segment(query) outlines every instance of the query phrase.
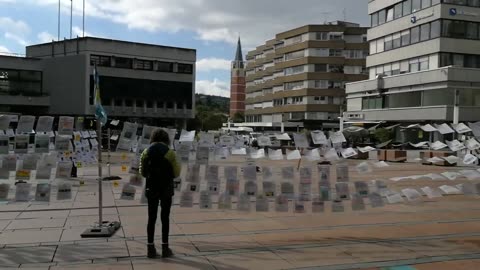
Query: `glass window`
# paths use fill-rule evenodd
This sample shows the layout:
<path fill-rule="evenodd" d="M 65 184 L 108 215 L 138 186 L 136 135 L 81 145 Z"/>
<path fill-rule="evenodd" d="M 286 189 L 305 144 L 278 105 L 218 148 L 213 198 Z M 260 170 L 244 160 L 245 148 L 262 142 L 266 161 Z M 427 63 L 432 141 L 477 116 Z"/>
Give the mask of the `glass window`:
<path fill-rule="evenodd" d="M 370 44 L 370 54 L 374 54 L 377 53 L 377 42 L 375 41 L 371 41 Z"/>
<path fill-rule="evenodd" d="M 420 10 L 421 8 L 421 0 L 412 0 L 412 12 L 416 12 Z"/>
<path fill-rule="evenodd" d="M 478 24 L 474 22 L 469 22 L 465 25 L 467 26 L 466 38 L 469 39 L 478 39 Z"/>
<path fill-rule="evenodd" d="M 371 17 L 371 26 L 374 27 L 378 25 L 378 13 L 376 12 L 372 14 Z"/>
<path fill-rule="evenodd" d="M 396 63 L 392 63 L 392 75 L 395 75 L 400 74 L 400 62 L 394 62 Z"/>
<path fill-rule="evenodd" d="M 401 46 L 406 46 L 410 44 L 410 30 L 406 30 L 401 33 Z"/>
<path fill-rule="evenodd" d="M 377 66 L 376 69 L 376 74 L 378 75 L 379 74 L 383 74 L 384 72 L 383 65 L 379 66 Z"/>
<path fill-rule="evenodd" d="M 377 40 L 377 53 L 380 53 L 384 51 L 384 38 L 381 38 Z"/>
<path fill-rule="evenodd" d="M 464 67 L 464 55 L 462 54 L 454 54 L 453 57 L 453 65 L 456 66 L 460 67 Z"/>
<path fill-rule="evenodd" d="M 443 26 L 442 29 L 442 34 L 447 37 L 458 38 L 465 38 L 466 26 L 464 21 L 458 21 L 444 20 Z"/>
<path fill-rule="evenodd" d="M 413 0 L 407 0 L 403 2 L 403 16 L 405 16 L 411 14 L 412 7 L 412 3 L 411 1 Z"/>
<path fill-rule="evenodd" d="M 432 3 L 431 0 L 422 0 L 421 5 L 421 7 L 422 9 L 430 7 Z"/>
<path fill-rule="evenodd" d="M 129 58 L 115 57 L 115 67 L 120 68 L 132 68 L 132 59 Z"/>
<path fill-rule="evenodd" d="M 134 67 L 135 69 L 148 70 L 152 70 L 153 68 L 153 62 L 148 60 L 144 60 L 136 59 L 134 62 Z"/>
<path fill-rule="evenodd" d="M 451 66 L 453 64 L 452 55 L 451 53 L 441 53 L 440 56 L 440 67 Z"/>
<path fill-rule="evenodd" d="M 419 71 L 419 60 L 417 59 L 413 59 L 409 60 L 409 68 L 410 72 L 415 72 Z"/>
<path fill-rule="evenodd" d="M 327 64 L 315 64 L 314 68 L 315 72 L 327 72 Z M 303 69 L 303 66 L 302 67 Z"/>
<path fill-rule="evenodd" d="M 104 66 L 110 67 L 111 65 L 111 60 L 110 56 L 95 55 L 91 55 L 90 58 L 91 65 Z"/>
<path fill-rule="evenodd" d="M 192 74 L 193 72 L 193 65 L 191 64 L 185 64 L 179 63 L 178 66 L 178 73 Z"/>
<path fill-rule="evenodd" d="M 379 25 L 384 24 L 386 20 L 386 11 L 384 10 L 382 10 L 378 12 L 379 20 Z"/>
<path fill-rule="evenodd" d="M 386 15 L 386 21 L 388 22 L 393 20 L 394 16 L 394 8 L 389 8 L 388 10 L 387 8 Z"/>
<path fill-rule="evenodd" d="M 419 68 L 421 71 L 426 70 L 430 69 L 429 68 L 429 57 L 424 57 L 419 59 Z"/>
<path fill-rule="evenodd" d="M 158 64 L 157 71 L 162 72 L 173 72 L 173 63 L 165 62 L 158 62 Z"/>
<path fill-rule="evenodd" d="M 393 48 L 399 48 L 401 45 L 401 34 L 399 33 L 397 33 L 393 35 Z"/>
<path fill-rule="evenodd" d="M 411 29 L 411 44 L 413 44 L 419 42 L 420 38 L 420 27 L 418 26 Z"/>
<path fill-rule="evenodd" d="M 401 2 L 397 4 L 396 4 L 394 8 L 394 19 L 398 19 L 398 18 L 402 17 L 402 6 L 403 6 Z"/>
<path fill-rule="evenodd" d="M 465 55 L 464 58 L 464 66 L 470 68 L 479 68 L 480 66 L 480 61 L 479 63 L 480 57 L 476 55 Z"/>
<path fill-rule="evenodd" d="M 385 37 L 385 44 L 384 42 L 385 51 L 391 50 L 393 47 L 393 36 L 391 35 Z"/>
<path fill-rule="evenodd" d="M 430 24 L 428 23 L 420 26 L 421 31 L 420 29 L 420 41 L 424 41 L 429 40 L 430 32 Z"/>
<path fill-rule="evenodd" d="M 389 64 L 385 64 L 384 67 L 384 74 L 387 76 L 391 76 L 392 74 L 392 67 L 390 63 Z"/>
<path fill-rule="evenodd" d="M 441 27 L 441 22 L 442 21 L 438 20 L 431 23 L 430 32 L 430 38 L 432 39 L 440 37 Z"/>

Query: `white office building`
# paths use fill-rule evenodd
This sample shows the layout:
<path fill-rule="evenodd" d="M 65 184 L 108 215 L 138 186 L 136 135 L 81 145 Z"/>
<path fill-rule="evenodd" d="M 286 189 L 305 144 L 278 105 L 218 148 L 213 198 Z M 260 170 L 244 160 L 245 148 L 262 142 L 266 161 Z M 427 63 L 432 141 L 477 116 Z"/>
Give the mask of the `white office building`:
<path fill-rule="evenodd" d="M 369 73 L 369 80 L 346 84 L 347 110 L 344 114 L 345 120 L 353 122 L 376 122 L 380 121 L 397 122 L 429 122 L 476 121 L 480 120 L 480 0 L 370 0 L 368 7 L 371 23 L 368 35 L 370 54 L 367 58 L 367 66 Z"/>

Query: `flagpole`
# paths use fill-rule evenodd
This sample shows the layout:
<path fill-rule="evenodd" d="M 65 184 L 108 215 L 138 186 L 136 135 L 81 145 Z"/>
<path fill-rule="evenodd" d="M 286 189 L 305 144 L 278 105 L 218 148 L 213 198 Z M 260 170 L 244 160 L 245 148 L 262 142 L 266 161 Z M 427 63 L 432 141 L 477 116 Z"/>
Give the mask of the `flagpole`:
<path fill-rule="evenodd" d="M 82 19 L 83 29 L 82 37 L 85 37 L 85 0 L 83 0 L 83 15 Z"/>
<path fill-rule="evenodd" d="M 58 2 L 58 34 L 57 41 L 60 41 L 60 10 L 61 8 L 60 4 L 60 0 Z"/>
<path fill-rule="evenodd" d="M 101 149 L 102 145 L 101 122 L 100 118 L 97 118 L 96 125 L 97 123 L 97 128 L 98 148 L 98 184 L 99 184 L 98 188 L 99 196 L 98 194 L 99 200 L 99 226 L 102 226 L 103 222 L 103 200 L 102 179 L 102 154 Z"/>
<path fill-rule="evenodd" d="M 73 0 L 71 0 L 71 11 L 70 26 L 70 39 L 72 39 L 72 35 L 73 19 Z"/>

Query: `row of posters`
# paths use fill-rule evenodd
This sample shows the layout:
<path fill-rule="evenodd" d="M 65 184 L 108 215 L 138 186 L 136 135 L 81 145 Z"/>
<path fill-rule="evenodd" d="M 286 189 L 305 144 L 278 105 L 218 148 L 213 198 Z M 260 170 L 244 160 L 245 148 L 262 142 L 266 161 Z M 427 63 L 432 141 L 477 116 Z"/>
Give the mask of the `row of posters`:
<path fill-rule="evenodd" d="M 56 200 L 60 201 L 63 200 L 68 200 L 72 199 L 72 187 L 71 183 L 66 182 L 58 183 L 55 190 L 52 189 L 52 185 L 49 183 L 38 183 L 35 187 L 35 189 L 31 183 L 18 182 L 13 187 L 8 184 L 0 184 L 0 201 L 8 201 L 10 194 L 14 192 L 14 196 L 13 200 L 19 202 L 27 202 L 33 200 L 40 202 L 51 202 L 51 195 L 53 191 L 56 191 Z"/>

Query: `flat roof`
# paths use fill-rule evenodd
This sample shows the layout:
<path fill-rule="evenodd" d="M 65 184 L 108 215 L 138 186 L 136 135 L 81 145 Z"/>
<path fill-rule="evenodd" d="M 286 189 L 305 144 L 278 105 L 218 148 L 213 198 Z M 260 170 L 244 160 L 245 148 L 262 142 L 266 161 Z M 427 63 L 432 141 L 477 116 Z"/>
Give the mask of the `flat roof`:
<path fill-rule="evenodd" d="M 107 42 L 123 43 L 127 44 L 136 45 L 146 46 L 157 47 L 183 50 L 192 51 L 196 52 L 196 49 L 187 48 L 170 46 L 145 43 L 129 41 L 111 39 L 95 37 L 77 37 L 79 38 L 67 39 L 59 41 L 53 41 L 54 44 L 55 43 L 72 42 L 76 42 L 77 40 L 82 41 L 91 40 Z M 26 48 L 32 47 L 43 46 L 51 44 L 52 42 L 48 42 L 46 43 L 42 43 L 26 46 Z"/>

